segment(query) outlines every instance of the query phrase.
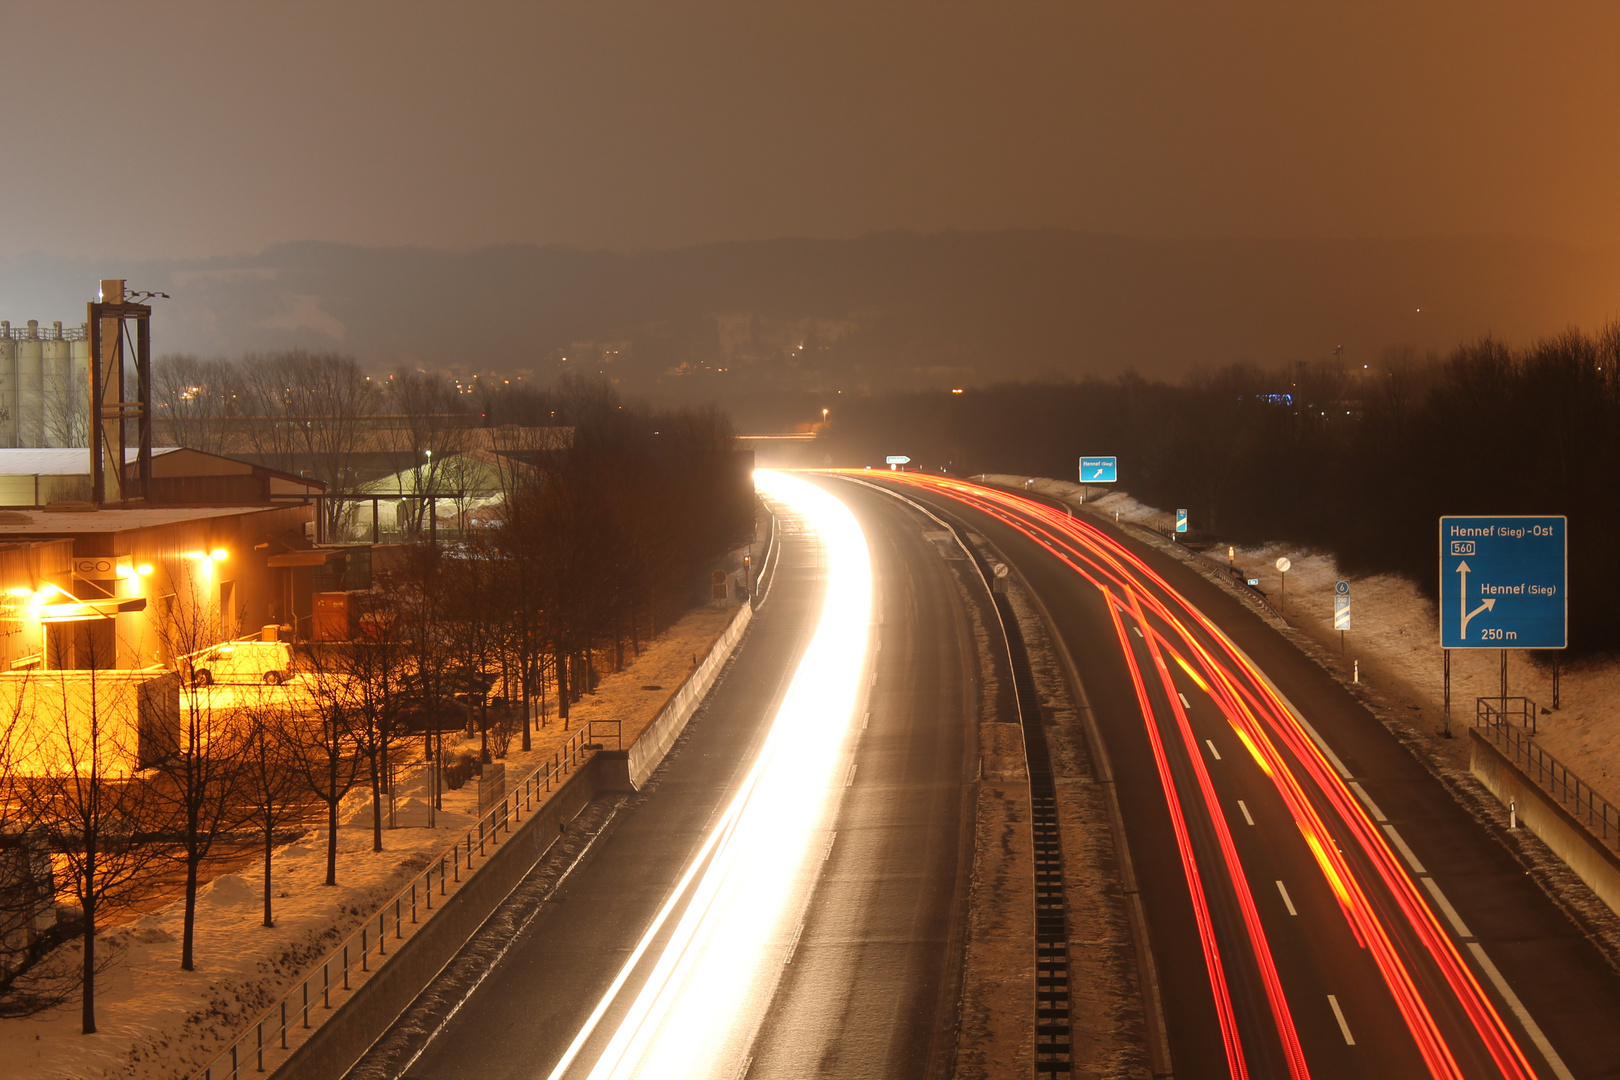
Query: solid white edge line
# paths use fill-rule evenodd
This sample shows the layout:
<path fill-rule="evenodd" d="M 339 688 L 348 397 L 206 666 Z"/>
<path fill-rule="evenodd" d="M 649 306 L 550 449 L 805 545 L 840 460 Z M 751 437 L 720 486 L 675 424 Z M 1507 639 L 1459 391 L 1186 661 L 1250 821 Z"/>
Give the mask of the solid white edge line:
<path fill-rule="evenodd" d="M 1561 1080 L 1574 1080 L 1573 1075 L 1553 1048 L 1543 1032 L 1530 1016 L 1520 1000 L 1508 985 L 1499 971 L 1478 942 L 1468 942 L 1467 946 L 1478 963 L 1519 1020 L 1555 1075 Z"/>
<path fill-rule="evenodd" d="M 1282 880 L 1276 880 L 1276 885 L 1287 910 L 1291 916 L 1297 916 L 1297 911 L 1294 906 Z"/>
<path fill-rule="evenodd" d="M 1243 800 L 1237 800 L 1237 803 L 1246 821 L 1249 825 L 1253 826 L 1255 822 Z"/>
<path fill-rule="evenodd" d="M 1415 874 L 1422 875 L 1428 873 L 1424 867 L 1393 825 L 1385 824 L 1383 830 L 1387 836 L 1396 847 L 1403 858 Z"/>
<path fill-rule="evenodd" d="M 1387 818 L 1372 798 L 1362 787 L 1359 782 L 1349 781 L 1348 785 L 1372 815 L 1375 821 L 1380 823 L 1385 822 Z"/>
<path fill-rule="evenodd" d="M 1355 1041 L 1339 1004 L 1335 996 L 1330 994 L 1327 998 L 1338 1024 L 1346 1044 L 1354 1047 Z"/>
<path fill-rule="evenodd" d="M 1437 884 L 1432 878 L 1426 876 L 1419 879 L 1448 920 L 1452 925 L 1453 929 L 1460 938 L 1469 939 L 1475 937 L 1471 932 Z"/>
<path fill-rule="evenodd" d="M 1222 760 L 1221 756 L 1218 750 L 1212 740 L 1206 738 L 1206 744 L 1216 761 Z"/>

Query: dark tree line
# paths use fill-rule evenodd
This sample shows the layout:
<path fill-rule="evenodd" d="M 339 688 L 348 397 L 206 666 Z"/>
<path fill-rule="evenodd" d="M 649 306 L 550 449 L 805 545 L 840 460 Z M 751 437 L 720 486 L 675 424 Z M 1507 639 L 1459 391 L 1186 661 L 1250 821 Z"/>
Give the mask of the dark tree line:
<path fill-rule="evenodd" d="M 1620 626 L 1605 614 L 1608 599 L 1620 594 L 1620 563 L 1609 549 L 1620 523 L 1615 477 L 1620 476 L 1620 323 L 1592 335 L 1573 330 L 1518 349 L 1489 338 L 1461 346 L 1446 357 L 1394 351 L 1367 365 L 1331 360 L 1267 371 L 1239 365 L 1171 384 L 1135 378 L 1062 384 L 997 386 L 982 391 L 894 396 L 842 404 L 831 436 L 838 461 L 877 462 L 887 453 L 908 453 L 920 467 L 957 473 L 1006 472 L 1074 478 L 1079 454 L 1119 455 L 1121 489 L 1154 506 L 1189 508 L 1194 529 L 1234 542 L 1287 541 L 1328 550 L 1350 571 L 1402 573 L 1433 596 L 1437 589 L 1437 523 L 1442 514 L 1563 514 L 1569 516 L 1570 642 L 1576 653 L 1620 650 Z"/>

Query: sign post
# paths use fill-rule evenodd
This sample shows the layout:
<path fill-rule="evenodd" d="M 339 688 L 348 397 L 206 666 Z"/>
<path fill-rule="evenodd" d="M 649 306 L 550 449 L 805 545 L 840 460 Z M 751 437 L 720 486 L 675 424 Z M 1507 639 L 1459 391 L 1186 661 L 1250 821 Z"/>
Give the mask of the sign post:
<path fill-rule="evenodd" d="M 1439 522 L 1439 615 L 1440 645 L 1446 652 L 1446 695 L 1449 717 L 1449 649 L 1501 649 L 1500 686 L 1501 706 L 1507 708 L 1507 648 L 1564 649 L 1567 645 L 1567 517 L 1498 515 L 1494 516 L 1442 516 Z"/>
<path fill-rule="evenodd" d="M 1291 567 L 1291 560 L 1284 556 L 1277 559 L 1275 565 L 1281 576 L 1280 601 L 1280 611 L 1286 618 L 1286 574 Z"/>
<path fill-rule="evenodd" d="M 1345 652 L 1345 634 L 1351 627 L 1351 609 L 1349 583 L 1343 579 L 1335 582 L 1334 611 L 1334 626 L 1341 634 L 1341 657 Z"/>

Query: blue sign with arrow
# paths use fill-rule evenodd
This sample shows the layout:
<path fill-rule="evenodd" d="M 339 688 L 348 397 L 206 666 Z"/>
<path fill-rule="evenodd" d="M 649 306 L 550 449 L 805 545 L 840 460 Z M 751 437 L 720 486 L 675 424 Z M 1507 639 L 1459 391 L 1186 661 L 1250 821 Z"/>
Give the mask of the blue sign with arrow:
<path fill-rule="evenodd" d="M 1449 516 L 1440 518 L 1440 632 L 1442 648 L 1565 648 L 1567 644 L 1567 518 L 1563 516 Z"/>
<path fill-rule="evenodd" d="M 1104 457 L 1081 457 L 1079 470 L 1080 482 L 1084 484 L 1093 483 L 1110 483 L 1117 482 L 1117 458 L 1113 456 Z"/>

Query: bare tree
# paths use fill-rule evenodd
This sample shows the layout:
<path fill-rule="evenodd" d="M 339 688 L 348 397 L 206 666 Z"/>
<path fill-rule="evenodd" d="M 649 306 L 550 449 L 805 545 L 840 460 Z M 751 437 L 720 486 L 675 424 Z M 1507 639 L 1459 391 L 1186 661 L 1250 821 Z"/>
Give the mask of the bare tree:
<path fill-rule="evenodd" d="M 195 970 L 194 946 L 197 896 L 201 868 L 222 833 L 232 826 L 239 794 L 246 731 L 243 719 L 234 707 L 217 705 L 220 694 L 211 686 L 198 685 L 180 697 L 181 733 L 178 749 L 158 766 L 163 781 L 154 788 L 176 820 L 178 847 L 175 853 L 184 870 L 184 910 L 180 967 L 187 971 Z M 183 588 L 157 629 L 167 654 L 177 658 L 190 658 L 214 644 L 219 636 L 212 607 L 200 584 L 188 574 L 189 590 Z"/>
<path fill-rule="evenodd" d="M 353 495 L 360 485 L 359 458 L 365 443 L 363 436 L 375 410 L 377 394 L 352 357 L 298 350 L 261 356 L 248 355 L 242 360 L 243 396 L 254 419 L 246 428 L 250 450 L 273 467 L 299 475 L 309 475 L 326 483 L 329 496 Z M 353 504 L 339 497 L 326 501 L 327 534 L 336 535 L 345 518 L 353 513 Z"/>
<path fill-rule="evenodd" d="M 409 466 L 401 472 L 410 479 L 401 482 L 399 494 L 413 494 L 422 497 L 405 501 L 406 530 L 412 537 L 419 535 L 425 527 L 430 497 L 453 496 L 457 493 L 456 479 L 450 475 L 459 456 L 470 449 L 470 419 L 461 396 L 448 383 L 442 374 L 411 371 L 401 366 L 385 381 L 383 403 L 403 437 L 402 451 L 409 454 Z"/>
<path fill-rule="evenodd" d="M 312 711 L 292 727 L 292 737 L 289 741 L 293 764 L 303 791 L 325 806 L 327 821 L 327 885 L 335 887 L 339 805 L 360 777 L 361 763 L 358 747 L 359 704 L 353 680 L 324 654 L 318 654 L 309 681 L 312 700 Z"/>
<path fill-rule="evenodd" d="M 373 850 L 383 851 L 382 801 L 391 768 L 404 750 L 405 732 L 403 721 L 406 702 L 406 682 L 401 678 L 406 652 L 402 636 L 405 618 L 393 597 L 387 593 L 373 596 L 361 618 L 360 634 L 354 641 L 331 654 L 334 667 L 346 677 L 352 690 L 350 697 L 355 749 L 364 767 L 372 796 Z"/>
<path fill-rule="evenodd" d="M 240 711 L 245 724 L 241 755 L 241 822 L 258 830 L 262 844 L 263 926 L 274 927 L 272 873 L 276 830 L 304 818 L 305 808 L 298 798 L 302 789 L 297 765 L 300 760 L 296 717 L 285 697 L 262 688 Z"/>
<path fill-rule="evenodd" d="M 0 1019 L 34 1015 L 64 1005 L 78 989 L 80 974 L 64 951 L 52 953 L 77 925 L 56 921 L 50 852 L 25 811 L 31 784 L 24 774 L 30 765 L 23 751 L 29 746 L 28 719 L 19 714 L 25 697 L 20 693 L 7 696 L 0 722 Z M 11 689 L 21 687 L 21 680 L 11 680 Z"/>
<path fill-rule="evenodd" d="M 222 455 L 235 447 L 232 426 L 238 420 L 242 403 L 242 380 L 237 366 L 222 358 L 203 359 L 187 354 L 161 356 L 152 364 L 154 420 L 168 443 Z"/>
<path fill-rule="evenodd" d="M 46 672 L 29 687 L 30 738 L 27 755 L 34 771 L 19 787 L 29 830 L 44 840 L 59 860 L 59 888 L 74 897 L 80 910 L 82 1029 L 87 1035 L 96 1032 L 96 976 L 101 966 L 97 933 L 103 919 L 139 900 L 152 887 L 154 871 L 167 857 L 154 838 L 168 833 L 173 821 L 142 772 L 137 717 L 143 703 L 161 710 L 162 687 L 146 686 L 147 702 L 138 702 L 136 682 L 91 667 L 88 671 Z M 177 680 L 170 676 L 158 681 L 177 692 Z"/>

